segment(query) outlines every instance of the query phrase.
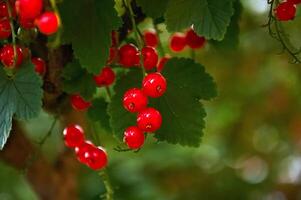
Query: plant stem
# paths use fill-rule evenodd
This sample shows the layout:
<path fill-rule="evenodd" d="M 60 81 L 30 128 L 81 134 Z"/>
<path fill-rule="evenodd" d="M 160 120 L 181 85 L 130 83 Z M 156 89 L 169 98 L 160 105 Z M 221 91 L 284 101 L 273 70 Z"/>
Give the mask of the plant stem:
<path fill-rule="evenodd" d="M 143 47 L 143 41 L 141 37 L 140 32 L 137 26 L 135 19 L 135 15 L 132 8 L 131 4 L 131 0 L 125 0 L 126 4 L 126 6 L 128 9 L 130 13 L 130 16 L 132 24 L 135 34 L 135 35 L 139 50 L 141 51 Z M 145 76 L 146 72 L 143 66 L 143 59 L 141 53 L 140 54 L 140 61 L 143 77 Z"/>
<path fill-rule="evenodd" d="M 56 0 L 50 0 L 50 3 L 53 10 L 56 14 L 59 20 L 59 28 L 57 33 L 56 34 L 54 41 L 49 44 L 48 43 L 48 47 L 53 48 L 53 49 L 59 46 L 60 44 L 61 35 L 62 25 L 60 21 L 60 16 L 59 11 L 56 4 Z"/>
<path fill-rule="evenodd" d="M 109 87 L 107 86 L 105 87 L 106 91 L 109 101 L 113 100 L 112 99 L 112 95 Z"/>
<path fill-rule="evenodd" d="M 103 170 L 99 172 L 99 176 L 103 179 L 104 187 L 105 185 L 106 192 L 104 196 L 106 200 L 113 200 L 114 191 L 112 185 L 110 181 L 109 176 L 106 170 Z"/>
<path fill-rule="evenodd" d="M 165 56 L 165 51 L 162 44 L 160 37 L 160 30 L 158 29 L 158 25 L 156 24 L 154 24 L 154 27 L 156 31 L 158 38 L 158 49 L 162 57 Z"/>
<path fill-rule="evenodd" d="M 9 0 L 6 0 L 6 2 L 8 10 L 10 25 L 12 37 L 12 41 L 14 54 L 13 66 L 15 66 L 17 61 L 18 56 L 17 54 L 16 41 L 16 37 L 17 37 L 15 32 L 13 20 L 12 10 L 11 6 L 9 2 Z"/>

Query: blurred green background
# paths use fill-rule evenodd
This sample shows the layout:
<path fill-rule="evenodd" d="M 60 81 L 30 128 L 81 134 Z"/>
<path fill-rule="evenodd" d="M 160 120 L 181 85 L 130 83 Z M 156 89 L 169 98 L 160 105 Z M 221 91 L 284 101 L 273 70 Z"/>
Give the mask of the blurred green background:
<path fill-rule="evenodd" d="M 286 54 L 281 54 L 281 46 L 268 35 L 267 29 L 261 26 L 267 21 L 267 5 L 265 0 L 247 0 L 242 1 L 244 9 L 240 25 L 241 29 L 239 48 L 235 51 L 219 51 L 209 44 L 205 48 L 196 52 L 198 61 L 206 66 L 207 71 L 215 78 L 218 86 L 219 96 L 213 101 L 205 104 L 208 115 L 206 119 L 207 123 L 202 145 L 198 148 L 189 148 L 161 143 L 157 143 L 150 138 L 144 148 L 138 153 L 127 152 L 119 153 L 113 150 L 115 144 L 110 135 L 99 132 L 107 148 L 110 158 L 108 171 L 115 190 L 115 198 L 119 200 L 180 200 L 184 199 L 195 200 L 237 200 L 286 200 L 301 199 L 301 78 L 301 66 L 290 64 L 290 59 Z M 23 174 L 0 162 L 0 200 L 32 200 L 38 199 L 25 180 Z M 96 199 L 105 192 L 102 181 L 96 173 L 83 166 L 78 178 L 80 186 L 79 199 Z M 43 112 L 40 117 L 26 124 L 33 140 L 37 141 L 48 131 L 53 119 Z M 59 127 L 55 131 L 42 148 L 51 161 L 64 148 Z M 300 42 L 301 20 L 300 12 L 294 21 L 284 24 L 295 44 Z M 165 31 L 160 36 L 167 51 L 168 35 Z M 170 54 L 174 56 L 191 56 L 188 50 L 180 54 Z M 149 19 L 142 24 L 141 29 L 149 26 Z M 165 30 L 163 25 L 160 29 Z"/>

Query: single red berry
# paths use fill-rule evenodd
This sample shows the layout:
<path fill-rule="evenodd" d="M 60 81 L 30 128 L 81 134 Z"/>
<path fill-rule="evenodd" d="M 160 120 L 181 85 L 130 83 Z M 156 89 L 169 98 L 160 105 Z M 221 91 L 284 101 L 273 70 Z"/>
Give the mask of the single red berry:
<path fill-rule="evenodd" d="M 175 52 L 179 52 L 183 50 L 185 48 L 186 44 L 186 38 L 185 34 L 177 32 L 178 33 L 174 33 L 171 37 L 170 42 L 170 49 Z"/>
<path fill-rule="evenodd" d="M 71 95 L 70 98 L 71 104 L 73 108 L 74 109 L 78 111 L 83 111 L 90 107 L 92 105 L 91 102 L 87 101 L 85 101 L 80 95 L 74 94 L 76 95 Z"/>
<path fill-rule="evenodd" d="M 137 125 L 140 130 L 147 132 L 154 132 L 160 128 L 162 123 L 162 117 L 159 111 L 153 108 L 146 108 L 139 113 L 137 117 Z"/>
<path fill-rule="evenodd" d="M 138 49 L 135 45 L 131 44 L 124 44 L 119 50 L 119 63 L 125 67 L 129 67 L 138 66 L 140 65 L 140 54 Z"/>
<path fill-rule="evenodd" d="M 197 49 L 201 48 L 205 45 L 206 41 L 206 39 L 204 37 L 200 36 L 199 37 L 193 29 L 189 29 L 186 33 L 186 42 L 189 47 L 193 49 Z"/>
<path fill-rule="evenodd" d="M 91 143 L 93 142 L 88 141 L 84 141 L 80 146 L 79 144 L 76 148 L 75 146 L 75 151 L 77 158 L 79 161 L 80 162 L 84 164 L 87 164 L 88 160 L 87 159 L 89 156 L 89 154 L 95 146 Z"/>
<path fill-rule="evenodd" d="M 4 1 L 0 1 L 0 19 L 5 18 L 9 18 L 9 15 L 7 3 Z M 12 2 L 10 0 L 10 4 L 12 11 L 12 16 L 15 17 L 16 15 L 16 11 L 13 5 L 12 6 Z"/>
<path fill-rule="evenodd" d="M 91 169 L 95 170 L 99 170 L 103 168 L 107 165 L 108 160 L 106 151 L 101 147 L 95 147 L 91 149 L 90 150 L 86 155 L 87 163 L 86 163 Z"/>
<path fill-rule="evenodd" d="M 123 104 L 124 108 L 130 112 L 135 113 L 133 112 L 138 112 L 145 108 L 146 108 L 147 104 L 148 104 L 148 100 L 147 98 L 141 90 L 137 88 L 133 88 L 125 92 L 123 99 Z"/>
<path fill-rule="evenodd" d="M 40 32 L 46 35 L 51 35 L 57 32 L 59 25 L 59 21 L 58 17 L 55 12 L 45 12 L 35 20 L 35 24 L 38 28 Z"/>
<path fill-rule="evenodd" d="M 158 55 L 156 49 L 152 47 L 147 46 L 147 47 L 142 48 L 142 49 L 141 53 L 142 51 L 143 61 L 143 65 L 146 70 L 150 70 L 155 67 L 156 67 L 156 66 L 158 62 Z"/>
<path fill-rule="evenodd" d="M 290 2 L 282 2 L 284 3 L 280 3 L 275 10 L 275 14 L 278 20 L 280 21 L 284 21 L 293 20 L 295 16 L 296 12 L 296 5 Z"/>
<path fill-rule="evenodd" d="M 99 87 L 108 86 L 112 84 L 115 80 L 116 76 L 114 71 L 109 67 L 104 67 L 100 73 L 99 75 L 95 76 L 94 75 L 94 80 L 97 86 Z"/>
<path fill-rule="evenodd" d="M 63 132 L 65 145 L 70 148 L 74 148 L 78 146 L 81 146 L 84 142 L 84 132 L 82 128 L 78 125 L 72 124 L 65 128 Z"/>
<path fill-rule="evenodd" d="M 165 78 L 159 73 L 150 73 L 143 79 L 142 86 L 142 90 L 145 95 L 150 97 L 155 98 L 162 96 L 165 92 L 167 88 L 167 83 Z"/>
<path fill-rule="evenodd" d="M 15 3 L 16 10 L 20 17 L 24 19 L 30 19 L 32 20 L 39 16 L 43 8 L 43 0 L 17 0 Z"/>
<path fill-rule="evenodd" d="M 14 49 L 13 45 L 9 44 L 5 45 L 0 49 L 0 58 L 4 66 L 10 68 L 14 67 L 14 62 L 15 58 L 14 53 Z M 16 46 L 16 53 L 17 51 L 15 66 L 17 67 L 22 63 L 23 59 L 23 54 L 22 49 L 18 46 Z"/>
<path fill-rule="evenodd" d="M 126 129 L 124 133 L 124 137 L 123 139 L 124 141 L 130 149 L 137 149 L 141 148 L 141 147 L 144 143 L 145 138 L 143 133 L 139 128 L 135 126 L 131 126 Z"/>
<path fill-rule="evenodd" d="M 9 20 L 4 18 L 5 19 L 0 20 L 0 39 L 6 39 L 10 37 L 11 33 L 11 29 Z"/>
<path fill-rule="evenodd" d="M 35 65 L 35 71 L 42 76 L 44 75 L 46 70 L 46 66 L 45 61 L 41 58 L 35 57 L 31 59 L 32 63 Z"/>
<path fill-rule="evenodd" d="M 30 19 L 19 17 L 19 22 L 20 26 L 24 29 L 30 29 L 35 27 L 34 22 L 32 19 Z"/>
<path fill-rule="evenodd" d="M 146 46 L 157 47 L 158 43 L 159 43 L 159 39 L 157 34 L 155 30 L 153 29 L 149 29 L 145 31 L 144 32 L 144 41 Z"/>
<path fill-rule="evenodd" d="M 166 55 L 160 59 L 158 64 L 157 67 L 157 71 L 160 72 L 162 71 L 166 63 L 171 57 L 168 55 Z"/>

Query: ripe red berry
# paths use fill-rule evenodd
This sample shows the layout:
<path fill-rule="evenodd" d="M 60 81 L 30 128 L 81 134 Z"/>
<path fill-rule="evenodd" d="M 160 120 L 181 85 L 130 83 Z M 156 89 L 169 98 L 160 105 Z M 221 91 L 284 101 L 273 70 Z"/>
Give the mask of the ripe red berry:
<path fill-rule="evenodd" d="M 53 12 L 45 12 L 35 20 L 35 24 L 38 28 L 40 32 L 46 35 L 51 35 L 57 32 L 59 25 L 59 20 L 57 14 Z"/>
<path fill-rule="evenodd" d="M 36 57 L 35 57 L 31 59 L 32 62 L 35 66 L 35 71 L 42 76 L 45 74 L 46 69 L 46 65 L 43 59 Z"/>
<path fill-rule="evenodd" d="M 9 15 L 7 3 L 4 1 L 0 1 L 0 19 L 5 18 L 9 18 Z M 12 16 L 14 17 L 16 16 L 16 12 L 15 8 L 12 4 L 11 0 L 10 2 L 10 6 L 12 10 Z"/>
<path fill-rule="evenodd" d="M 87 152 L 86 154 L 86 158 L 88 167 L 89 167 L 94 170 L 99 170 L 103 168 L 107 165 L 108 160 L 107 158 L 107 154 L 105 150 L 101 147 L 94 147 L 93 145 L 93 148 L 89 148 L 88 154 Z"/>
<path fill-rule="evenodd" d="M 90 153 L 93 148 L 94 148 L 94 144 L 93 146 L 92 142 L 88 141 L 84 141 L 82 144 L 76 147 L 75 146 L 75 151 L 77 158 L 79 161 L 80 162 L 84 164 L 87 164 L 87 159 L 89 156 L 89 151 Z"/>
<path fill-rule="evenodd" d="M 94 80 L 97 86 L 99 87 L 108 86 L 112 84 L 115 80 L 115 72 L 109 67 L 104 67 L 100 73 L 99 75 L 95 76 L 94 75 Z"/>
<path fill-rule="evenodd" d="M 179 52 L 183 50 L 185 48 L 186 44 L 186 38 L 185 34 L 177 32 L 178 33 L 174 33 L 171 37 L 170 42 L 170 49 L 175 52 Z"/>
<path fill-rule="evenodd" d="M 156 66 L 158 62 L 158 55 L 156 49 L 152 47 L 147 46 L 147 47 L 142 48 L 142 49 L 141 53 L 142 51 L 143 61 L 143 65 L 146 70 L 150 70 L 155 67 L 156 67 Z"/>
<path fill-rule="evenodd" d="M 301 0 L 288 0 L 286 1 L 294 4 L 300 4 L 301 2 Z"/>
<path fill-rule="evenodd" d="M 124 141 L 130 149 L 137 149 L 141 148 L 141 147 L 144 143 L 145 138 L 143 133 L 139 128 L 135 126 L 131 126 L 126 129 L 124 133 L 124 137 L 123 139 Z"/>
<path fill-rule="evenodd" d="M 63 132 L 65 145 L 70 148 L 74 148 L 78 146 L 81 146 L 84 142 L 84 132 L 82 128 L 78 125 L 72 124 L 65 128 Z"/>
<path fill-rule="evenodd" d="M 162 96 L 165 92 L 167 88 L 167 86 L 166 79 L 159 73 L 150 73 L 143 79 L 142 86 L 142 90 L 144 94 L 150 97 L 155 98 Z"/>
<path fill-rule="evenodd" d="M 168 55 L 166 55 L 160 59 L 158 64 L 157 67 L 157 71 L 160 72 L 162 71 L 166 63 L 171 57 Z"/>
<path fill-rule="evenodd" d="M 8 39 L 6 38 L 10 37 L 11 34 L 11 30 L 10 23 L 8 19 L 1 19 L 0 22 L 0 39 Z"/>
<path fill-rule="evenodd" d="M 20 17 L 19 19 L 19 23 L 22 28 L 25 29 L 30 29 L 35 27 L 34 25 L 34 21 L 31 19 L 24 18 Z"/>
<path fill-rule="evenodd" d="M 204 37 L 200 36 L 199 37 L 193 29 L 189 29 L 186 33 L 186 42 L 189 47 L 193 49 L 196 49 L 201 48 L 205 45 L 206 39 Z"/>
<path fill-rule="evenodd" d="M 119 63 L 125 67 L 129 67 L 138 66 L 140 65 L 140 54 L 138 49 L 135 45 L 131 44 L 124 44 L 119 50 Z"/>
<path fill-rule="evenodd" d="M 71 104 L 73 108 L 74 109 L 78 111 L 83 111 L 90 107 L 91 106 L 91 102 L 87 101 L 85 101 L 80 95 L 74 94 L 76 95 L 71 95 L 70 98 Z"/>
<path fill-rule="evenodd" d="M 13 45 L 9 44 L 5 45 L 0 49 L 0 57 L 1 61 L 5 67 L 11 68 L 14 67 L 14 59 L 15 61 L 14 50 Z M 17 52 L 15 66 L 17 67 L 22 63 L 23 59 L 23 54 L 22 49 L 18 46 L 16 46 L 16 50 Z"/>
<path fill-rule="evenodd" d="M 43 8 L 43 0 L 17 0 L 15 3 L 16 10 L 20 17 L 24 19 L 32 19 L 32 20 L 39 16 Z"/>
<path fill-rule="evenodd" d="M 147 132 L 154 132 L 160 128 L 162 123 L 162 117 L 160 113 L 160 112 L 153 108 L 146 108 L 139 113 L 137 117 L 137 125 L 140 130 Z"/>
<path fill-rule="evenodd" d="M 147 104 L 148 104 L 148 100 L 147 98 L 141 90 L 137 88 L 133 88 L 125 92 L 123 99 L 123 104 L 124 108 L 130 112 L 135 113 L 133 112 L 138 112 L 145 108 L 146 108 Z"/>
<path fill-rule="evenodd" d="M 158 43 L 159 43 L 159 39 L 157 34 L 155 30 L 153 29 L 149 29 L 145 31 L 144 32 L 144 41 L 146 46 L 157 47 Z"/>
<path fill-rule="evenodd" d="M 284 3 L 280 3 L 275 10 L 275 14 L 278 20 L 280 21 L 284 21 L 293 20 L 295 16 L 296 12 L 296 5 L 290 2 L 282 2 Z"/>

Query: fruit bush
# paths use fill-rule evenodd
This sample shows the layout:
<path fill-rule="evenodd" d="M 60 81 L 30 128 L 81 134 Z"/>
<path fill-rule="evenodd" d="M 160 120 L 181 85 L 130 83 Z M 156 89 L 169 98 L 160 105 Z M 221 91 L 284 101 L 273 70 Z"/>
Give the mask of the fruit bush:
<path fill-rule="evenodd" d="M 199 147 L 203 139 L 207 115 L 204 102 L 213 101 L 217 97 L 219 85 L 208 71 L 209 65 L 204 65 L 199 55 L 205 51 L 222 55 L 237 50 L 239 45 L 241 18 L 243 8 L 240 0 L 114 0 L 48 0 L 0 0 L 0 58 L 1 62 L 0 79 L 0 159 L 19 170 L 24 170 L 26 178 L 40 199 L 77 199 L 76 189 L 78 184 L 75 177 L 79 165 L 84 166 L 100 176 L 105 188 L 102 198 L 114 200 L 114 186 L 111 182 L 108 173 L 111 158 L 118 153 L 129 152 L 140 154 L 148 144 L 157 145 L 164 143 L 188 147 Z M 266 5 L 269 9 L 263 29 L 268 31 L 267 38 L 275 38 L 274 44 L 280 44 L 287 57 L 286 63 L 300 64 L 300 49 L 290 36 L 286 25 L 296 20 L 298 6 L 301 2 L 297 0 L 267 0 Z M 35 142 L 27 136 L 26 123 L 42 114 L 47 112 L 53 119 L 52 125 L 39 142 Z M 50 164 L 44 154 L 43 146 L 52 134 L 58 134 L 65 147 L 57 147 L 58 154 L 55 159 L 56 165 Z M 109 143 L 103 137 L 111 137 Z M 58 123 L 60 131 L 55 131 Z"/>

